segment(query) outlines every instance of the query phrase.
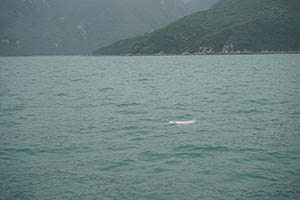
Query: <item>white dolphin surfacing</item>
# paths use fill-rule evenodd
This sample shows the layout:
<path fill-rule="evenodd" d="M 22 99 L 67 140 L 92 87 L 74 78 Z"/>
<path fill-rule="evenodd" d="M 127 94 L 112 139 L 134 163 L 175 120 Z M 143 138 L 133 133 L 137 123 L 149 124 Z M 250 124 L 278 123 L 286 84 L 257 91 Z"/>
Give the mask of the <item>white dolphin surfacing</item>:
<path fill-rule="evenodd" d="M 193 124 L 197 122 L 197 120 L 192 120 L 188 121 L 169 121 L 168 124 L 171 125 L 186 125 Z"/>

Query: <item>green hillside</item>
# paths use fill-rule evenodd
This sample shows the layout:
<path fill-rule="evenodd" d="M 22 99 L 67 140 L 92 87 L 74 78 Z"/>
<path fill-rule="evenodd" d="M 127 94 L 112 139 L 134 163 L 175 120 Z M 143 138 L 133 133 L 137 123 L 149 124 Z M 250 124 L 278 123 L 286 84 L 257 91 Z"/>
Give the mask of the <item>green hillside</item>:
<path fill-rule="evenodd" d="M 113 55 L 124 54 L 155 54 L 157 53 L 172 54 L 192 53 L 196 54 L 241 52 L 274 51 L 291 51 L 300 50 L 300 0 L 220 0 L 213 8 L 187 16 L 159 30 L 145 35 L 133 38 L 119 41 L 111 45 L 95 51 L 95 54 Z"/>

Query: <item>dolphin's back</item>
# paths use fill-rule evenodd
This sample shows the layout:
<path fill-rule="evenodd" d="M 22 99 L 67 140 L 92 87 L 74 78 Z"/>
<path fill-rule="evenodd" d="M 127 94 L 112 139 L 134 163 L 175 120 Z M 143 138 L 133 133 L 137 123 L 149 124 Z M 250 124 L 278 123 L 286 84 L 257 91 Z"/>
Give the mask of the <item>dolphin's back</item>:
<path fill-rule="evenodd" d="M 169 121 L 168 124 L 173 125 L 185 125 L 192 124 L 196 123 L 196 120 L 192 120 L 188 121 Z"/>

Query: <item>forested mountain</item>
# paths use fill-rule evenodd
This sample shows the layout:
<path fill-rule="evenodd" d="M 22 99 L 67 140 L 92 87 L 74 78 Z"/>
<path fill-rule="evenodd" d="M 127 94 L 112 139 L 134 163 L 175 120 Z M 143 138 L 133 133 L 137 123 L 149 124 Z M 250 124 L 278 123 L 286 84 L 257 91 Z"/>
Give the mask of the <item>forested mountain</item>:
<path fill-rule="evenodd" d="M 95 49 L 111 43 L 118 40 L 156 30 L 181 17 L 196 10 L 200 10 L 208 7 L 207 0 L 194 0 L 187 2 L 183 0 L 0 0 L 0 55 L 51 55 L 74 54 L 86 54 Z M 199 3 L 195 6 L 192 1 L 196 1 Z M 215 1 L 213 0 L 210 5 Z"/>
<path fill-rule="evenodd" d="M 192 53 L 196 54 L 219 53 L 231 53 L 273 51 L 296 51 L 300 50 L 300 0 L 221 0 L 209 10 L 195 13 L 185 17 L 161 29 L 154 32 L 133 38 L 119 41 L 111 45 L 96 51 L 95 54 L 107 54 L 111 55 L 120 54 L 154 54 L 158 53 L 163 54 L 187 54 Z"/>

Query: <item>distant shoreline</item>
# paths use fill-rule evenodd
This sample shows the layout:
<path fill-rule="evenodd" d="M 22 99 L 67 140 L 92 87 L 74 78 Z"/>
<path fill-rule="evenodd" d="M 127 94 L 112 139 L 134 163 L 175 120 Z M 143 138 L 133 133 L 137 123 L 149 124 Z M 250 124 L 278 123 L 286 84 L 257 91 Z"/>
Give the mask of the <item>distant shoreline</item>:
<path fill-rule="evenodd" d="M 17 55 L 1 56 L 0 54 L 0 57 L 4 58 L 5 57 L 62 57 L 69 56 L 67 57 L 78 56 L 85 56 L 83 57 L 93 56 L 97 57 L 98 56 L 143 56 L 193 56 L 212 55 L 267 55 L 286 54 L 300 54 L 300 51 L 268 51 L 256 52 L 252 52 L 248 51 L 250 52 L 230 52 L 224 53 L 224 52 L 204 53 L 190 53 L 186 52 L 179 54 L 155 53 L 157 54 L 124 54 L 114 55 L 94 54 L 88 54 L 68 55 Z"/>
<path fill-rule="evenodd" d="M 179 54 L 170 54 L 164 53 L 146 54 L 126 54 L 112 55 L 106 54 L 108 55 L 102 54 L 98 54 L 86 55 L 89 56 L 192 56 L 211 55 L 267 55 L 286 54 L 300 54 L 300 51 L 268 51 L 254 52 L 246 51 L 248 52 L 242 51 L 238 52 L 226 52 L 228 53 L 223 52 L 205 53 L 197 53 L 199 52 L 194 53 L 190 53 L 186 52 Z"/>

